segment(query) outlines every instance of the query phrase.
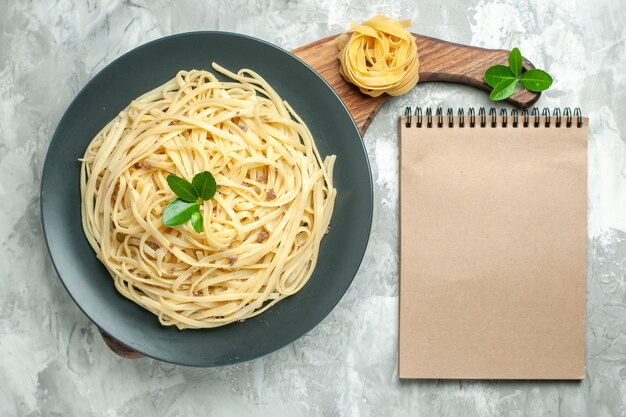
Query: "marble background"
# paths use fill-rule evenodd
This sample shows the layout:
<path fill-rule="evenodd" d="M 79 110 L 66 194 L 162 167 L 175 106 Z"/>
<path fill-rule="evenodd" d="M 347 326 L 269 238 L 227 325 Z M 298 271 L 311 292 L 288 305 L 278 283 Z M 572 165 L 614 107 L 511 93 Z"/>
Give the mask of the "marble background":
<path fill-rule="evenodd" d="M 225 415 L 416 416 L 626 416 L 626 125 L 626 4 L 621 0 L 532 1 L 504 0 L 443 0 L 438 2 L 347 0 L 262 1 L 65 0 L 49 1 L 0 0 L 0 256 L 3 260 L 0 283 L 0 416 L 221 416 Z M 217 369 L 197 369 L 174 366 L 145 358 L 131 361 L 118 358 L 105 347 L 95 328 L 73 303 L 55 274 L 45 248 L 40 224 L 39 184 L 48 143 L 64 110 L 85 83 L 113 59 L 144 42 L 177 32 L 208 29 L 246 33 L 290 49 L 347 29 L 351 20 L 361 20 L 379 14 L 412 19 L 414 32 L 483 47 L 519 47 L 539 66 L 553 73 L 556 83 L 541 99 L 540 106 L 581 106 L 590 117 L 589 251 L 587 357 L 587 376 L 583 382 L 398 381 L 396 368 L 398 243 L 396 217 L 398 200 L 396 116 L 405 105 L 452 106 L 489 105 L 485 94 L 455 85 L 420 85 L 405 96 L 391 100 L 379 114 L 364 138 L 372 165 L 376 197 L 373 232 L 364 261 L 349 291 L 329 317 L 316 329 L 287 348 L 253 362 Z"/>

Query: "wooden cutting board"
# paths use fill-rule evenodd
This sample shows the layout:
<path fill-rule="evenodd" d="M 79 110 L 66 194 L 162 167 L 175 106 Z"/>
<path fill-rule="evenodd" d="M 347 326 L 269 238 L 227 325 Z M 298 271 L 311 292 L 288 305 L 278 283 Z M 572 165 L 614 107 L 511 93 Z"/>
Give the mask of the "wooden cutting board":
<path fill-rule="evenodd" d="M 484 82 L 483 75 L 486 69 L 493 65 L 500 64 L 508 65 L 509 51 L 487 49 L 457 44 L 425 36 L 415 34 L 419 59 L 419 84 L 427 82 L 448 82 L 466 85 L 490 92 L 492 88 Z M 380 108 L 391 97 L 385 94 L 375 98 L 363 94 L 354 86 L 343 79 L 339 72 L 337 36 L 335 35 L 293 50 L 293 54 L 299 57 L 319 73 L 337 93 L 349 110 L 363 135 Z M 505 101 L 519 108 L 529 107 L 539 99 L 541 93 L 535 93 L 525 90 L 519 90 Z M 535 68 L 531 62 L 524 58 L 523 65 L 526 70 Z"/>
<path fill-rule="evenodd" d="M 467 85 L 489 92 L 491 88 L 483 81 L 483 74 L 490 66 L 498 64 L 508 65 L 508 50 L 493 50 L 463 45 L 415 34 L 419 59 L 419 84 L 427 82 L 449 82 Z M 339 35 L 335 35 L 293 50 L 292 53 L 304 61 L 321 75 L 335 91 L 342 100 L 352 115 L 362 135 L 366 132 L 369 125 L 382 106 L 391 97 L 385 94 L 375 98 L 363 94 L 354 86 L 343 79 L 339 72 L 339 68 L 337 39 Z M 540 98 L 540 93 L 535 93 L 520 89 L 505 101 L 519 108 L 525 108 L 535 103 Z M 142 356 L 116 341 L 101 331 L 106 344 L 117 354 L 126 358 L 137 358 Z M 533 64 L 524 58 L 523 65 L 526 70 L 534 68 Z"/>

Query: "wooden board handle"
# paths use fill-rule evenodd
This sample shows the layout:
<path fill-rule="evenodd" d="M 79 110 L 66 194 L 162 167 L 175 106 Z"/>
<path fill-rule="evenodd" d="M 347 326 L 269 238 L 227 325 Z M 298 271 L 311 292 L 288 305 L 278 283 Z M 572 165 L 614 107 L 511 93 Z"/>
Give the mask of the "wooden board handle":
<path fill-rule="evenodd" d="M 99 329 L 102 338 L 107 346 L 115 353 L 123 358 L 132 359 L 143 357 L 143 355 L 139 353 L 134 351 L 121 343 L 114 339 L 109 335 L 101 329 Z"/>
<path fill-rule="evenodd" d="M 415 35 L 420 60 L 419 83 L 432 82 L 449 82 L 467 85 L 489 92 L 493 89 L 484 81 L 483 74 L 490 67 L 497 64 L 508 65 L 509 51 L 487 49 L 458 44 L 419 35 Z M 541 93 L 536 93 L 523 89 L 517 91 L 505 101 L 515 106 L 521 108 L 529 107 L 539 99 Z M 535 68 L 533 64 L 523 57 L 523 66 L 526 70 Z"/>

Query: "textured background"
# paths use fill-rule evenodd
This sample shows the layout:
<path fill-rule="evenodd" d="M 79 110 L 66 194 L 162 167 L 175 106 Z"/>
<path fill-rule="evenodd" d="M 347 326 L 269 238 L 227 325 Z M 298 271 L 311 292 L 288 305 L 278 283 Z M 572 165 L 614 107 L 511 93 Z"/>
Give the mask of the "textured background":
<path fill-rule="evenodd" d="M 0 416 L 215 416 L 230 415 L 419 416 L 441 415 L 460 416 L 626 416 L 626 118 L 624 114 L 626 98 L 626 4 L 623 0 L 479 1 L 453 0 L 426 2 L 381 0 L 230 1 L 68 0 L 48 1 L 0 0 L 0 256 L 3 260 L 0 283 Z M 453 41 L 494 48 L 518 46 L 539 67 L 552 72 L 556 83 L 541 99 L 540 106 L 580 106 L 590 117 L 590 200 L 587 356 L 587 377 L 582 383 L 560 382 L 398 381 L 396 370 L 398 245 L 397 208 L 398 198 L 396 117 L 405 105 L 438 106 L 490 105 L 485 94 L 455 85 L 420 85 L 407 95 L 389 101 L 364 137 L 372 164 L 376 196 L 373 233 L 362 267 L 347 294 L 328 318 L 312 332 L 281 351 L 249 363 L 217 369 L 182 368 L 148 359 L 122 360 L 106 349 L 95 328 L 73 303 L 56 276 L 46 252 L 39 219 L 39 186 L 44 157 L 53 131 L 69 102 L 93 75 L 123 53 L 147 41 L 173 33 L 203 29 L 233 31 L 249 34 L 290 49 L 347 29 L 351 20 L 363 20 L 377 14 L 414 19 L 413 31 Z"/>

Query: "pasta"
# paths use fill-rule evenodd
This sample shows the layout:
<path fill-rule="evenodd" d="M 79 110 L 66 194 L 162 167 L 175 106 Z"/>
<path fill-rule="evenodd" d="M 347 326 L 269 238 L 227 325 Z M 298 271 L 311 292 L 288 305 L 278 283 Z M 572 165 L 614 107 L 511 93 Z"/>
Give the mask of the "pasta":
<path fill-rule="evenodd" d="M 224 82 L 208 71 L 180 71 L 174 79 L 134 100 L 96 135 L 84 154 L 80 175 L 83 228 L 88 241 L 113 278 L 117 290 L 126 297 L 157 315 L 161 325 L 192 329 L 217 327 L 258 315 L 304 286 L 315 268 L 321 241 L 328 229 L 336 194 L 332 179 L 335 155 L 322 159 L 305 123 L 265 80 L 251 70 L 243 69 L 235 74 L 213 63 L 214 70 L 230 78 Z M 204 223 L 202 233 L 196 233 L 189 223 L 178 227 L 164 227 L 161 218 L 165 206 L 175 198 L 165 179 L 171 173 L 190 180 L 196 172 L 211 171 L 217 182 L 217 194 L 201 206 Z"/>
<path fill-rule="evenodd" d="M 340 37 L 338 43 L 339 48 L 340 72 L 345 80 L 355 85 L 365 94 L 376 97 L 384 93 L 394 96 L 402 95 L 415 86 L 419 78 L 419 62 L 416 43 L 412 34 L 404 28 L 410 26 L 410 21 L 403 21 L 399 22 L 382 16 L 376 16 L 360 25 L 353 22 L 351 28 L 352 34 L 346 34 Z"/>

